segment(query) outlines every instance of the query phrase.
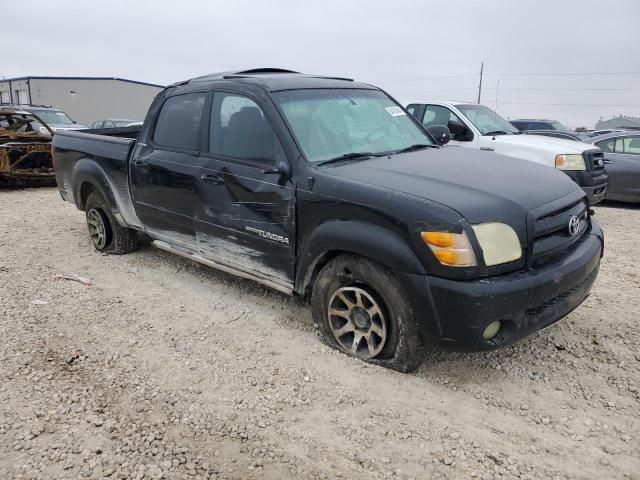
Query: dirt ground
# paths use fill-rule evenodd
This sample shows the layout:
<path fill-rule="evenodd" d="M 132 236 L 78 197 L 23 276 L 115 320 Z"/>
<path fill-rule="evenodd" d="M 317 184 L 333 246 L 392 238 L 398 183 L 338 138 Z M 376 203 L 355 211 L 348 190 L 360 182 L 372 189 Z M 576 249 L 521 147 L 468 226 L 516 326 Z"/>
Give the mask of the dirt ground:
<path fill-rule="evenodd" d="M 145 246 L 139 252 L 123 257 L 99 255 L 90 245 L 82 212 L 61 201 L 55 189 L 0 191 L 0 479 L 131 479 L 279 479 L 288 478 L 503 479 L 640 479 L 640 266 L 640 209 L 612 203 L 595 209 L 607 239 L 604 261 L 592 295 L 581 307 L 557 325 L 510 348 L 487 354 L 458 354 L 433 349 L 418 372 L 408 375 L 367 365 L 322 346 L 306 304 L 253 284 Z M 54 278 L 55 274 L 75 274 L 92 279 L 92 286 Z"/>

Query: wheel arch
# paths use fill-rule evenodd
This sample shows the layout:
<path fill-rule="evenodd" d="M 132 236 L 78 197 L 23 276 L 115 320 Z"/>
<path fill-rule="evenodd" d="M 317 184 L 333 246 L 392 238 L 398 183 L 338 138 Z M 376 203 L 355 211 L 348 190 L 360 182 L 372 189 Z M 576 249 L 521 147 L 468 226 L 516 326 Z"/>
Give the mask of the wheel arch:
<path fill-rule="evenodd" d="M 341 254 L 354 254 L 367 258 L 393 270 L 416 274 L 425 274 L 424 267 L 406 241 L 398 234 L 385 227 L 361 221 L 342 221 L 336 220 L 323 223 L 315 229 L 303 244 L 296 276 L 295 291 L 300 294 L 307 295 L 314 284 L 318 274 L 329 261 Z"/>
<path fill-rule="evenodd" d="M 86 202 L 88 197 L 92 191 L 98 191 L 112 209 L 117 211 L 117 205 L 109 184 L 106 173 L 96 162 L 89 158 L 83 158 L 78 160 L 74 166 L 73 178 L 75 187 L 74 192 L 74 197 L 76 205 L 79 209 L 84 210 L 86 206 Z"/>

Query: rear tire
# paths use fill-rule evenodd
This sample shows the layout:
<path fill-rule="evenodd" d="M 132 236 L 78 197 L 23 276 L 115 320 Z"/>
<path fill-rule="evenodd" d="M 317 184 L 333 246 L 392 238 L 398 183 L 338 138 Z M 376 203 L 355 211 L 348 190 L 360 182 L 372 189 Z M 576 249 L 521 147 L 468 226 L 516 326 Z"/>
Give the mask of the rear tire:
<path fill-rule="evenodd" d="M 136 231 L 119 225 L 109 207 L 101 195 L 96 192 L 92 192 L 88 197 L 85 207 L 87 223 L 92 243 L 95 249 L 101 252 L 119 255 L 130 253 L 138 249 L 138 239 Z"/>
<path fill-rule="evenodd" d="M 319 273 L 313 289 L 311 303 L 314 321 L 319 325 L 323 340 L 327 345 L 367 362 L 404 372 L 415 370 L 422 362 L 425 353 L 415 313 L 406 291 L 390 270 L 370 260 L 353 255 L 342 255 L 330 261 Z"/>

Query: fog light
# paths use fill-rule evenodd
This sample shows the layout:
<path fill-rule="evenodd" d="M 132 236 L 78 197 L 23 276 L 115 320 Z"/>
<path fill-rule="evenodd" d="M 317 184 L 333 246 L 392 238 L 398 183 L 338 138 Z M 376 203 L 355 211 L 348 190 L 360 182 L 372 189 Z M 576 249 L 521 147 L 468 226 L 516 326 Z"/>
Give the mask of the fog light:
<path fill-rule="evenodd" d="M 487 326 L 484 330 L 482 335 L 484 340 L 490 340 L 494 338 L 499 332 L 501 327 L 501 321 L 497 320 L 499 321 L 494 321 L 487 325 Z"/>

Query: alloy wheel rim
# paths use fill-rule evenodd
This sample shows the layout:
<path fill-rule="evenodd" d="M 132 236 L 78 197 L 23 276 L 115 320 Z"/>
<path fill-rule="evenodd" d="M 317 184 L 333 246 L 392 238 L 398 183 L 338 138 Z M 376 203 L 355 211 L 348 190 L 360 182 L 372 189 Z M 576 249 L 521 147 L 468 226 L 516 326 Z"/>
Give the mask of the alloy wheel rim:
<path fill-rule="evenodd" d="M 105 248 L 107 239 L 105 222 L 100 212 L 95 209 L 91 209 L 87 214 L 87 222 L 91 239 L 94 245 L 97 249 L 101 249 Z"/>
<path fill-rule="evenodd" d="M 359 358 L 367 359 L 376 357 L 383 349 L 387 340 L 387 326 L 385 317 L 381 306 L 378 302 L 369 292 L 362 288 L 353 286 L 338 288 L 329 300 L 328 317 L 329 326 L 335 339 L 344 350 Z"/>

